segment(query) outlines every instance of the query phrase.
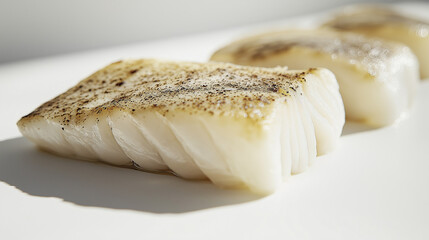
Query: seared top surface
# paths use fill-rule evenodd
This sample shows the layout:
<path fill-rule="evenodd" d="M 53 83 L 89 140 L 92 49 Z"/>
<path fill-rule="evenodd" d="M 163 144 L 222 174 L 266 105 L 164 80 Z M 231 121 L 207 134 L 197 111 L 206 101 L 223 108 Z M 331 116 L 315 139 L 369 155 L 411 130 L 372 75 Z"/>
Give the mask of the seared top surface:
<path fill-rule="evenodd" d="M 378 6 L 363 6 L 361 7 L 353 7 L 345 10 L 344 12 L 340 13 L 336 16 L 330 21 L 324 24 L 324 26 L 334 28 L 340 30 L 352 30 L 358 28 L 375 28 L 382 27 L 390 25 L 402 25 L 411 29 L 412 30 L 417 32 L 422 37 L 428 37 L 429 23 L 424 21 L 403 15 L 391 9 Z"/>
<path fill-rule="evenodd" d="M 121 61 L 111 64 L 88 77 L 64 93 L 45 103 L 29 114 L 23 117 L 18 124 L 22 124 L 34 118 L 44 118 L 59 121 L 64 125 L 81 123 L 89 117 L 118 110 L 133 113 L 149 110 L 155 110 L 162 114 L 174 114 L 174 111 L 184 111 L 190 114 L 205 113 L 212 115 L 226 115 L 257 120 L 265 118 L 270 112 L 270 107 L 274 101 L 286 101 L 292 94 L 300 94 L 301 85 L 305 82 L 306 75 L 310 72 L 317 71 L 317 69 L 310 69 L 306 71 L 289 71 L 285 68 L 275 68 L 271 69 L 239 66 L 222 63 L 203 63 L 171 62 L 148 59 Z"/>
<path fill-rule="evenodd" d="M 323 30 L 288 30 L 286 31 L 269 33 L 243 39 L 229 45 L 219 50 L 212 56 L 212 60 L 224 60 L 226 55 L 230 58 L 230 62 L 238 64 L 251 65 L 251 61 L 262 61 L 267 58 L 281 54 L 285 54 L 293 48 L 297 47 L 311 49 L 317 52 L 328 54 L 334 59 L 339 57 L 353 64 L 362 66 L 365 69 L 374 77 L 381 69 L 385 68 L 386 60 L 395 54 L 401 47 L 396 44 L 376 39 L 372 39 L 359 35 L 355 34 Z"/>

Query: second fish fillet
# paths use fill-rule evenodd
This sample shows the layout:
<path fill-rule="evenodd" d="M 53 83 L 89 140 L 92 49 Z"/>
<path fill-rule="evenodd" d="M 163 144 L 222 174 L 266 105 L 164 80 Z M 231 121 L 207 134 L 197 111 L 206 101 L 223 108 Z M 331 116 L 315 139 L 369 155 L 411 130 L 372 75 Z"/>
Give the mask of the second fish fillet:
<path fill-rule="evenodd" d="M 322 67 L 330 69 L 337 77 L 346 112 L 346 117 L 351 120 L 360 121 L 378 127 L 392 124 L 408 111 L 415 97 L 415 93 L 419 78 L 418 62 L 415 56 L 407 46 L 378 39 L 367 38 L 361 35 L 324 30 L 287 30 L 285 31 L 269 33 L 243 39 L 230 44 L 214 53 L 211 58 L 212 61 L 227 62 L 243 65 L 266 67 L 286 66 L 292 69 L 303 69 L 311 67 Z"/>

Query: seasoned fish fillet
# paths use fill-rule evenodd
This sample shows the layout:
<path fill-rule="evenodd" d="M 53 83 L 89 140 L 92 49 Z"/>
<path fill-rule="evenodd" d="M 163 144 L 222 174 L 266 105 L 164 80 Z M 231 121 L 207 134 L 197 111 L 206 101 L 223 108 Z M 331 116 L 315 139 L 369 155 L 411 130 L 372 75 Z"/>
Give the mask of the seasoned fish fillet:
<path fill-rule="evenodd" d="M 304 171 L 316 156 L 333 150 L 341 133 L 344 122 L 344 110 L 334 75 L 327 69 L 311 69 L 304 71 L 289 71 L 285 68 L 270 69 L 239 66 L 221 63 L 203 63 L 169 62 L 149 59 L 120 61 L 101 69 L 61 95 L 45 103 L 19 121 L 18 126 L 23 135 L 43 149 L 65 156 L 88 160 L 100 160 L 114 165 L 133 166 L 139 169 L 154 172 L 170 172 L 187 179 L 209 179 L 220 187 L 246 187 L 257 193 L 266 194 L 273 192 L 283 180 L 292 174 Z"/>
<path fill-rule="evenodd" d="M 408 109 L 415 96 L 415 90 L 418 80 L 418 62 L 409 48 L 401 44 L 375 39 L 370 39 L 361 35 L 324 30 L 287 30 L 287 31 L 268 33 L 237 41 L 219 50 L 210 59 L 214 61 L 227 62 L 244 65 L 267 67 L 282 66 L 287 66 L 291 69 L 302 69 L 310 67 L 322 67 L 330 69 L 336 75 L 345 107 L 347 119 L 359 121 L 375 126 L 382 126 L 392 124 Z"/>
<path fill-rule="evenodd" d="M 378 37 L 394 41 L 400 42 L 409 46 L 417 56 L 420 64 L 420 74 L 422 78 L 429 78 L 429 23 L 403 15 L 391 9 L 378 6 L 362 6 L 360 7 L 355 7 L 347 8 L 331 20 L 324 24 L 324 27 L 332 28 L 341 31 L 347 31 L 362 34 L 373 37 Z"/>

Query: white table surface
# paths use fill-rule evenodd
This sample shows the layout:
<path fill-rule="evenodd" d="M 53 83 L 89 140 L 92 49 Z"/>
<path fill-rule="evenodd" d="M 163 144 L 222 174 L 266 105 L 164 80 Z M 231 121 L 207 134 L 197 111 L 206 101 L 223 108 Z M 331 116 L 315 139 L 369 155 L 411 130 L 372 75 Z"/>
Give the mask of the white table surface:
<path fill-rule="evenodd" d="M 302 26 L 309 26 L 316 19 L 306 17 L 280 21 L 275 23 L 131 45 L 9 64 L 0 66 L 0 239 L 128 239 L 132 238 L 157 239 L 352 239 L 429 239 L 429 80 L 421 82 L 417 101 L 409 117 L 397 125 L 379 129 L 369 129 L 359 125 L 347 123 L 338 149 L 331 154 L 319 158 L 309 170 L 290 179 L 275 194 L 262 198 L 245 191 L 219 189 L 208 182 L 195 182 L 182 180 L 171 176 L 159 175 L 57 157 L 36 150 L 31 143 L 21 137 L 15 125 L 16 121 L 42 103 L 57 95 L 97 69 L 118 59 L 148 57 L 179 60 L 205 61 L 215 49 L 249 31 L 298 24 Z M 429 4 L 401 4 L 402 10 L 428 18 Z"/>

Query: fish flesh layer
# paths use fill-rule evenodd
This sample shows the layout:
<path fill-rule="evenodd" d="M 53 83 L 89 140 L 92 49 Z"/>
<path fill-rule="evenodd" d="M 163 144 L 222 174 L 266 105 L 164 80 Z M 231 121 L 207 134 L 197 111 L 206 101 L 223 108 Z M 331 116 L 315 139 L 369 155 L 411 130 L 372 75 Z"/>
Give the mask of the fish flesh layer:
<path fill-rule="evenodd" d="M 304 171 L 318 155 L 331 151 L 338 141 L 344 122 L 344 110 L 336 79 L 330 71 L 325 69 L 310 69 L 303 71 L 289 71 L 285 68 L 260 68 L 221 63 L 203 63 L 173 62 L 147 59 L 116 62 L 94 73 L 64 93 L 45 103 L 19 121 L 18 126 L 23 135 L 43 149 L 64 156 L 93 161 L 97 160 L 116 165 L 134 167 L 141 170 L 156 172 L 170 172 L 187 179 L 209 179 L 220 187 L 244 187 L 261 194 L 272 193 L 283 180 L 292 174 Z"/>
<path fill-rule="evenodd" d="M 347 7 L 343 12 L 339 13 L 332 19 L 325 23 L 323 26 L 328 28 L 332 28 L 339 31 L 345 31 L 358 33 L 373 37 L 378 37 L 389 40 L 400 42 L 409 46 L 417 56 L 420 64 L 420 74 L 422 78 L 429 78 L 429 22 L 406 16 L 389 8 L 373 5 L 366 5 L 362 6 Z"/>
<path fill-rule="evenodd" d="M 392 124 L 408 110 L 415 97 L 415 91 L 419 80 L 418 63 L 415 56 L 407 46 L 398 43 L 390 42 L 379 39 L 372 39 L 361 35 L 325 30 L 288 30 L 284 31 L 268 33 L 246 38 L 230 44 L 214 53 L 211 58 L 212 61 L 228 62 L 243 65 L 267 67 L 282 66 L 287 66 L 291 69 L 302 69 L 310 67 L 322 67 L 330 69 L 337 77 L 346 112 L 346 117 L 351 120 L 360 121 L 376 127 Z"/>

